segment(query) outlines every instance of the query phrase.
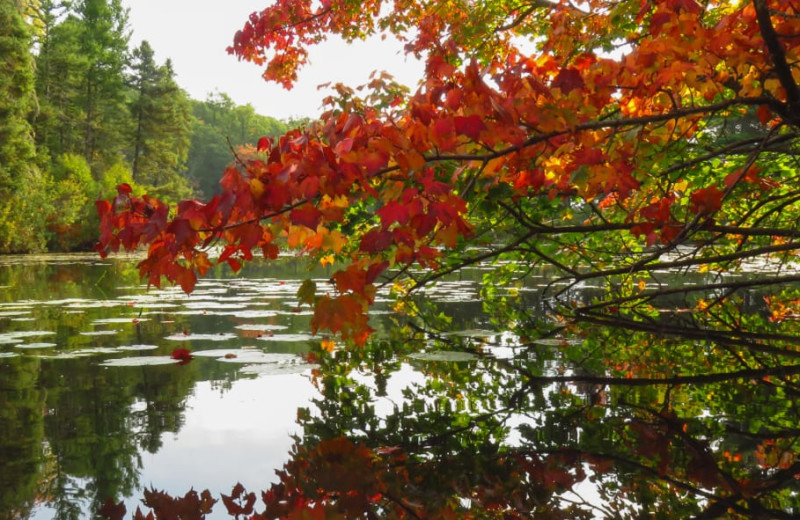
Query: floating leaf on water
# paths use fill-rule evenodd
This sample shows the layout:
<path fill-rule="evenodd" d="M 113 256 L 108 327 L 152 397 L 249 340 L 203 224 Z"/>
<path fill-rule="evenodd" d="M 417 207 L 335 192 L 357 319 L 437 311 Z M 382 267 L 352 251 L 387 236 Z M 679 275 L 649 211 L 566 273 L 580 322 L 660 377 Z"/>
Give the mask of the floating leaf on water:
<path fill-rule="evenodd" d="M 90 348 L 78 350 L 72 353 L 83 355 L 90 355 L 107 354 L 118 353 L 118 349 L 114 347 L 99 347 L 95 348 Z"/>
<path fill-rule="evenodd" d="M 276 334 L 269 336 L 264 336 L 257 339 L 260 341 L 265 341 L 288 342 L 302 342 L 309 341 L 315 339 L 315 337 L 311 335 L 307 334 Z"/>
<path fill-rule="evenodd" d="M 68 298 L 70 299 L 50 300 L 41 303 L 52 306 L 68 306 L 72 304 L 80 304 L 85 303 L 91 301 L 89 300 L 74 298 Z"/>
<path fill-rule="evenodd" d="M 292 310 L 288 311 L 275 311 L 281 315 L 302 316 L 311 316 L 315 312 L 307 307 L 303 308 L 296 308 Z"/>
<path fill-rule="evenodd" d="M 26 349 L 39 349 L 52 348 L 58 346 L 54 343 L 38 342 L 40 343 L 35 343 L 21 344 L 15 345 L 15 348 Z"/>
<path fill-rule="evenodd" d="M 204 301 L 197 302 L 191 302 L 184 304 L 184 307 L 188 309 L 215 310 L 223 310 L 244 309 L 246 305 L 239 303 L 224 303 Z"/>
<path fill-rule="evenodd" d="M 289 327 L 284 325 L 268 324 L 241 324 L 234 327 L 234 328 L 242 330 L 257 331 L 265 331 L 280 330 L 284 330 Z"/>
<path fill-rule="evenodd" d="M 139 344 L 135 344 L 137 345 L 121 346 L 116 348 L 116 350 L 123 351 L 129 351 L 150 350 L 154 350 L 159 347 L 155 345 Z"/>
<path fill-rule="evenodd" d="M 62 352 L 54 355 L 48 354 L 49 355 L 42 354 L 35 356 L 41 359 L 51 360 L 70 359 L 75 359 L 87 357 L 89 354 L 77 352 Z"/>
<path fill-rule="evenodd" d="M 180 341 L 226 341 L 238 338 L 237 334 L 229 333 L 208 334 L 198 333 L 191 333 L 187 334 L 181 333 L 177 333 L 166 337 L 167 340 Z"/>
<path fill-rule="evenodd" d="M 112 318 L 98 319 L 91 322 L 94 324 L 105 324 L 134 323 L 147 321 L 147 318 L 139 318 L 135 316 L 124 318 Z"/>
<path fill-rule="evenodd" d="M 55 335 L 56 333 L 52 331 L 37 331 L 16 331 L 0 334 L 0 343 L 8 342 L 8 340 L 16 340 L 21 338 L 32 337 L 44 336 L 51 335 Z"/>
<path fill-rule="evenodd" d="M 277 316 L 278 313 L 276 311 L 264 310 L 245 310 L 241 311 L 226 313 L 220 313 L 238 318 L 242 318 L 246 319 L 251 318 L 264 318 Z"/>
<path fill-rule="evenodd" d="M 164 309 L 180 307 L 180 304 L 166 303 L 161 303 L 139 302 L 135 302 L 133 307 L 138 308 L 143 307 L 141 308 L 146 308 L 151 310 L 156 309 Z"/>
<path fill-rule="evenodd" d="M 239 349 L 213 349 L 196 351 L 192 354 L 197 357 L 204 357 L 215 358 L 220 361 L 236 363 L 288 363 L 297 361 L 299 359 L 296 354 L 282 353 L 272 353 L 264 352 L 255 348 L 245 348 Z"/>
<path fill-rule="evenodd" d="M 100 330 L 98 331 L 83 331 L 79 332 L 80 335 L 89 336 L 103 336 L 114 335 L 119 332 L 116 330 Z"/>
<path fill-rule="evenodd" d="M 408 357 L 418 360 L 427 361 L 458 362 L 463 362 L 472 361 L 478 359 L 478 356 L 470 353 L 455 351 L 435 351 L 433 352 L 423 352 L 410 354 Z"/>
<path fill-rule="evenodd" d="M 117 300 L 106 300 L 104 301 L 87 301 L 79 303 L 75 303 L 66 305 L 65 307 L 73 309 L 79 309 L 102 308 L 115 307 L 119 306 L 126 305 L 126 302 L 121 301 Z"/>
<path fill-rule="evenodd" d="M 174 359 L 168 356 L 136 356 L 132 357 L 111 359 L 100 363 L 101 366 L 112 367 L 131 367 L 138 366 L 161 365 L 166 365 L 179 363 L 182 360 Z"/>
<path fill-rule="evenodd" d="M 22 310 L 10 310 L 6 311 L 0 311 L 0 317 L 4 317 L 21 316 L 30 314 L 30 311 Z"/>
<path fill-rule="evenodd" d="M 285 364 L 294 362 L 298 360 L 298 356 L 294 354 L 280 353 L 266 353 L 258 351 L 246 351 L 241 354 L 228 355 L 218 358 L 219 361 L 231 363 L 246 363 L 269 364 Z"/>
<path fill-rule="evenodd" d="M 20 355 L 19 354 L 12 352 L 0 352 L 0 358 L 6 358 L 17 357 Z"/>
<path fill-rule="evenodd" d="M 240 372 L 244 374 L 250 374 L 262 376 L 287 375 L 302 374 L 309 370 L 314 369 L 319 367 L 320 365 L 303 363 L 295 363 L 293 364 L 267 364 L 247 365 L 241 368 Z"/>

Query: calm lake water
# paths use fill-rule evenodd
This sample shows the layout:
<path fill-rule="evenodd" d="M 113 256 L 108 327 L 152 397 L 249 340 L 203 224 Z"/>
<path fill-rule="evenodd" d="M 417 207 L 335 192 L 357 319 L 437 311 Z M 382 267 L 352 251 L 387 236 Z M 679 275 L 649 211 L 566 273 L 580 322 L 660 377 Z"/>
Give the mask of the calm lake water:
<path fill-rule="evenodd" d="M 796 440 L 800 410 L 795 403 L 800 380 L 794 343 L 781 349 L 769 344 L 709 340 L 617 330 L 612 326 L 583 328 L 580 337 L 514 337 L 508 320 L 491 325 L 482 313 L 479 282 L 486 271 L 473 267 L 426 290 L 425 297 L 443 311 L 447 333 L 424 337 L 414 345 L 397 328 L 388 302 L 380 292 L 370 320 L 377 341 L 363 351 L 337 351 L 335 357 L 309 355 L 322 338 L 310 335 L 310 309 L 298 306 L 296 294 L 302 280 L 311 276 L 322 289 L 332 273 L 311 271 L 290 257 L 267 265 L 250 264 L 236 277 L 226 268 L 213 269 L 190 296 L 176 288 L 150 289 L 140 283 L 134 256 L 103 260 L 93 255 L 0 257 L 0 519 L 89 519 L 108 497 L 125 503 L 130 518 L 149 487 L 182 497 L 188 490 L 209 490 L 216 499 L 239 482 L 256 494 L 278 481 L 274 472 L 293 460 L 304 440 L 348 435 L 389 457 L 398 444 L 417 458 L 421 478 L 448 494 L 448 481 L 477 474 L 476 487 L 499 477 L 485 459 L 459 456 L 475 446 L 516 450 L 521 454 L 558 449 L 597 455 L 579 469 L 590 476 L 572 489 L 596 516 L 602 504 L 676 512 L 678 518 L 694 517 L 707 503 L 706 487 L 724 489 L 715 472 L 743 482 L 766 481 L 757 498 L 773 511 L 799 514 L 800 472 L 775 483 L 774 476 L 800 466 L 800 444 Z M 545 298 L 547 277 L 533 272 L 517 291 L 526 294 L 521 305 L 531 319 L 545 315 Z M 771 331 L 762 293 L 745 293 L 737 311 L 754 326 Z M 663 483 L 660 474 L 666 472 L 693 493 L 677 494 L 667 488 L 655 500 L 641 482 Z M 686 301 L 663 299 L 674 324 L 693 320 L 680 309 Z M 714 275 L 679 272 L 668 282 L 690 286 Z M 597 290 L 585 285 L 566 294 L 572 300 L 588 301 Z M 609 464 L 603 457 L 635 459 L 639 473 Z M 186 364 L 170 358 L 175 349 L 189 349 L 195 358 Z M 209 519 L 230 518 L 219 503 Z M 655 383 L 628 385 L 631 376 Z M 678 417 L 685 428 L 674 428 Z"/>
<path fill-rule="evenodd" d="M 130 515 L 139 503 L 142 487 L 153 487 L 181 495 L 191 488 L 226 494 L 237 481 L 254 490 L 265 489 L 287 458 L 299 406 L 307 406 L 315 391 L 311 379 L 313 367 L 306 358 L 310 341 L 320 341 L 309 334 L 310 312 L 297 308 L 296 297 L 299 281 L 309 273 L 291 261 L 266 266 L 250 265 L 236 278 L 225 268 L 210 273 L 189 297 L 176 288 L 155 289 L 140 285 L 134 258 L 101 260 L 91 254 L 0 258 L 0 518 L 85 518 L 108 496 L 124 499 Z M 175 348 L 190 348 L 196 358 L 183 366 L 168 358 Z M 379 303 L 373 325 L 380 330 L 382 311 Z"/>

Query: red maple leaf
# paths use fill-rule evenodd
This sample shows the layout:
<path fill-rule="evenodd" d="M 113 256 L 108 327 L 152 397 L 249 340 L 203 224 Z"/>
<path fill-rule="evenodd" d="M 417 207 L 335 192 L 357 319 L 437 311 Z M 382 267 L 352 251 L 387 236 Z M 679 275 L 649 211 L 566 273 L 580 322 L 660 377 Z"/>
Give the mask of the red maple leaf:
<path fill-rule="evenodd" d="M 179 360 L 185 363 L 192 361 L 193 357 L 188 349 L 184 348 L 178 348 L 173 350 L 170 357 L 173 359 Z"/>

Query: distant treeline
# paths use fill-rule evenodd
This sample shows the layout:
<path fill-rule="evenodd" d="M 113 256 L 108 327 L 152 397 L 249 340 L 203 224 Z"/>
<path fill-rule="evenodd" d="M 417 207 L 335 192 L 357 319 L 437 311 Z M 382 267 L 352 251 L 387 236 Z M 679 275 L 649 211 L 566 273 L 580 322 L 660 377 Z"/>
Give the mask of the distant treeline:
<path fill-rule="evenodd" d="M 93 200 L 114 195 L 116 184 L 127 182 L 138 192 L 145 192 L 168 201 L 213 195 L 225 166 L 232 161 L 231 147 L 256 142 L 260 136 L 284 133 L 287 124 L 256 113 L 251 105 L 237 106 L 225 93 L 213 93 L 204 101 L 191 100 L 176 82 L 170 61 L 156 63 L 152 47 L 144 40 L 138 47 L 130 48 L 127 12 L 118 0 L 0 0 L 0 253 L 87 249 L 93 244 L 98 227 Z"/>

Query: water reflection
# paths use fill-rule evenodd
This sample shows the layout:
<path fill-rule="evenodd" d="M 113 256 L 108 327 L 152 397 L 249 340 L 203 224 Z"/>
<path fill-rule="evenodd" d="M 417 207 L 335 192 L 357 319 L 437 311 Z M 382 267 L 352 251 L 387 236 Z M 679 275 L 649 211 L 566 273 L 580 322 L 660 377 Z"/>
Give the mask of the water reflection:
<path fill-rule="evenodd" d="M 64 256 L 0 258 L 0 518 L 86 518 L 108 497 L 125 500 L 134 512 L 144 485 L 175 491 L 201 485 L 221 492 L 237 481 L 263 488 L 285 459 L 295 427 L 296 409 L 309 401 L 313 388 L 307 376 L 312 368 L 302 355 L 308 351 L 308 316 L 293 312 L 286 302 L 295 298 L 297 267 L 290 263 L 259 272 L 253 268 L 236 279 L 213 278 L 200 284 L 192 297 L 170 288 L 161 290 L 139 286 L 134 258 L 100 262 L 94 256 Z M 174 348 L 186 348 L 200 354 L 190 364 L 158 366 L 136 360 L 168 359 Z M 210 352 L 222 345 L 228 352 Z"/>
<path fill-rule="evenodd" d="M 308 333 L 310 316 L 296 303 L 297 280 L 310 274 L 291 262 L 250 270 L 230 280 L 217 270 L 189 297 L 175 289 L 145 291 L 130 260 L 99 264 L 92 259 L 68 257 L 26 265 L 7 260 L 0 273 L 0 406 L 0 512 L 11 518 L 83 518 L 110 496 L 134 512 L 146 486 L 178 495 L 208 488 L 216 498 L 240 481 L 251 491 L 267 490 L 267 518 L 307 509 L 320 514 L 409 518 L 529 518 L 537 515 L 550 518 L 796 518 L 800 513 L 800 431 L 798 343 L 774 334 L 760 294 L 730 300 L 718 315 L 736 317 L 736 330 L 701 328 L 710 317 L 679 312 L 688 305 L 687 295 L 674 293 L 652 306 L 671 310 L 625 323 L 619 316 L 587 315 L 571 322 L 547 315 L 553 287 L 532 276 L 531 285 L 498 295 L 479 269 L 463 271 L 461 280 L 441 282 L 416 302 L 425 319 L 401 322 L 380 302 L 370 323 L 378 333 L 364 348 L 321 353 Z M 590 303 L 594 289 L 588 286 L 563 293 L 572 301 Z M 174 348 L 190 349 L 196 357 L 187 365 L 168 358 Z M 229 518 L 220 504 L 211 518 Z M 323 285 L 327 273 L 310 273 Z M 73 273 L 84 268 L 83 284 Z"/>

